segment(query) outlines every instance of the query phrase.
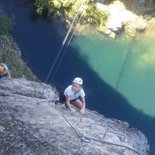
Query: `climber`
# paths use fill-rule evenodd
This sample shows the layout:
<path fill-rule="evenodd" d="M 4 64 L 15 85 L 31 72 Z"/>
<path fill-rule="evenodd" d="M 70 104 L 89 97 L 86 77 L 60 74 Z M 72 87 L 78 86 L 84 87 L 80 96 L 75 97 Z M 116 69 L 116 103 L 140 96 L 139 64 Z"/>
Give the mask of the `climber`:
<path fill-rule="evenodd" d="M 85 114 L 85 109 L 86 105 L 85 100 L 85 93 L 82 87 L 83 81 L 80 77 L 76 77 L 73 81 L 71 85 L 68 86 L 65 90 L 63 94 L 60 94 L 60 98 L 59 101 L 55 102 L 57 104 L 58 102 L 62 103 L 63 102 L 64 104 L 64 101 L 66 105 L 69 109 L 71 113 L 74 113 L 75 111 L 74 106 L 78 108 L 79 109 L 81 114 Z"/>
<path fill-rule="evenodd" d="M 0 79 L 7 78 L 7 79 L 11 79 L 11 75 L 7 65 L 3 63 L 0 63 Z"/>

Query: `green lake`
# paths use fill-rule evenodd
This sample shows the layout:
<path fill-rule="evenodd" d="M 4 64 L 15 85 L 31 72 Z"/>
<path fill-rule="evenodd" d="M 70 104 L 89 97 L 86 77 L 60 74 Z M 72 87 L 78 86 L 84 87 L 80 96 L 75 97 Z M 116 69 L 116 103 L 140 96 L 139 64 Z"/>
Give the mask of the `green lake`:
<path fill-rule="evenodd" d="M 72 46 L 78 48 L 79 54 L 89 65 L 98 75 L 100 78 L 119 92 L 127 99 L 131 106 L 143 112 L 144 114 L 155 117 L 155 111 L 154 113 L 155 105 L 154 103 L 155 99 L 155 46 L 154 42 L 155 38 L 150 37 L 149 39 L 143 34 L 139 34 L 137 37 L 133 38 L 126 35 L 118 37 L 117 39 L 112 39 L 98 33 L 93 33 L 86 36 L 79 36 L 74 39 Z"/>

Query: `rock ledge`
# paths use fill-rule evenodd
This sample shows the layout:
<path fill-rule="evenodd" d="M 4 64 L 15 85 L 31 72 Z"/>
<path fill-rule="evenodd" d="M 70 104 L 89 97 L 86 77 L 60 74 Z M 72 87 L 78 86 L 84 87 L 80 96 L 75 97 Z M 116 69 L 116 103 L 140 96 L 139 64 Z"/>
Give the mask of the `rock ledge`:
<path fill-rule="evenodd" d="M 69 110 L 63 105 L 59 104 L 57 106 L 51 101 L 57 98 L 57 91 L 50 86 L 42 83 L 34 82 L 21 78 L 22 79 L 0 80 L 0 85 L 0 153 L 2 155 L 65 155 L 69 154 L 82 155 L 119 155 L 149 155 L 149 146 L 146 137 L 139 130 L 129 127 L 128 123 L 117 120 L 105 118 L 104 116 L 90 110 L 86 110 L 86 115 L 81 115 L 78 110 L 74 114 L 70 114 Z"/>

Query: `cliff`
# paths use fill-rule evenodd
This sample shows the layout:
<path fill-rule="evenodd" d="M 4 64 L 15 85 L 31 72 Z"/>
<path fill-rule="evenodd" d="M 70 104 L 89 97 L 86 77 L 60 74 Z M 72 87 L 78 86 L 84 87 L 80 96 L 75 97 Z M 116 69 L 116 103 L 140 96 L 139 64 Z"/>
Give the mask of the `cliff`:
<path fill-rule="evenodd" d="M 37 78 L 32 72 L 26 65 L 26 64 L 21 58 L 21 52 L 18 46 L 14 41 L 12 37 L 9 35 L 1 35 L 0 38 L 0 63 L 6 63 L 8 65 L 11 72 L 11 75 L 14 77 L 20 77 L 24 76 L 28 79 L 33 80 L 37 80 Z"/>
<path fill-rule="evenodd" d="M 30 155 L 66 155 L 70 154 L 79 155 L 124 155 L 149 155 L 149 146 L 146 138 L 141 132 L 134 128 L 129 128 L 128 123 L 117 120 L 105 118 L 104 116 L 87 109 L 85 115 L 81 115 L 78 110 L 73 114 L 61 104 L 56 105 L 51 101 L 57 98 L 57 91 L 50 86 L 43 83 L 29 81 L 23 78 L 18 79 L 4 80 L 0 80 L 0 152 L 1 155 L 21 155 L 25 154 Z"/>

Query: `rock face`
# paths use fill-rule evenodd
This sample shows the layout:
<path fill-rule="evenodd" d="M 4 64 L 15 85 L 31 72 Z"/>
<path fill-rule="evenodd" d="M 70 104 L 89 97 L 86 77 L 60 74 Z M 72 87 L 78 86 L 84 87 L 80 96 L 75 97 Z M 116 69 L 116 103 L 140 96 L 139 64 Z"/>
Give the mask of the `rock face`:
<path fill-rule="evenodd" d="M 22 79 L 1 80 L 0 83 L 0 155 L 73 155 L 142 155 L 149 155 L 149 146 L 146 137 L 139 131 L 137 129 L 129 128 L 128 123 L 117 120 L 105 118 L 105 117 L 94 112 L 87 110 L 85 115 L 81 115 L 78 110 L 72 115 L 66 107 L 61 104 L 56 105 L 51 101 L 57 98 L 57 92 L 51 86 L 41 83 L 34 82 L 21 78 Z"/>
<path fill-rule="evenodd" d="M 37 80 L 37 78 L 32 72 L 26 65 L 26 63 L 22 60 L 20 56 L 21 56 L 21 52 L 18 46 L 10 35 L 4 35 L 0 37 L 0 63 L 6 63 L 8 66 L 10 70 L 12 76 L 15 77 L 22 77 L 23 75 L 28 79 L 33 80 Z"/>
<path fill-rule="evenodd" d="M 145 30 L 147 26 L 147 20 L 142 17 L 144 16 L 139 16 L 130 11 L 126 9 L 123 3 L 119 1 L 115 1 L 115 2 L 109 5 L 105 5 L 101 3 L 96 3 L 97 10 L 98 9 L 102 11 L 107 12 L 108 16 L 109 16 L 108 19 L 107 24 L 105 30 L 104 30 L 107 35 L 107 31 L 110 37 L 111 36 L 113 39 L 115 36 L 114 32 L 115 33 L 116 33 L 120 32 L 123 29 L 125 29 L 126 32 L 133 37 L 136 35 L 136 32 L 141 32 Z M 110 34 L 112 33 L 113 35 Z"/>

